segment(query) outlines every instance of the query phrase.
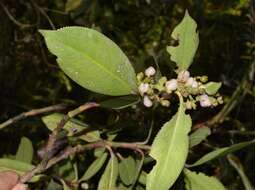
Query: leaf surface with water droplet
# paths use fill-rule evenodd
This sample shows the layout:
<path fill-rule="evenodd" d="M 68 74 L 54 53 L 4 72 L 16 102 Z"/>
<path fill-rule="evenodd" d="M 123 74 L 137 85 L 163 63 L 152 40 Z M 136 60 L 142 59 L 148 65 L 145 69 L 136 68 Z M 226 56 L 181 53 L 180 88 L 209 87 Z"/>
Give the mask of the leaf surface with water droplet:
<path fill-rule="evenodd" d="M 65 27 L 58 30 L 39 30 L 44 37 L 48 48 L 53 54 L 57 56 L 57 61 L 64 72 L 73 80 L 83 87 L 95 92 L 108 95 L 117 96 L 122 95 L 137 94 L 137 84 L 135 72 L 128 58 L 123 52 L 112 40 L 95 30 L 83 27 Z"/>

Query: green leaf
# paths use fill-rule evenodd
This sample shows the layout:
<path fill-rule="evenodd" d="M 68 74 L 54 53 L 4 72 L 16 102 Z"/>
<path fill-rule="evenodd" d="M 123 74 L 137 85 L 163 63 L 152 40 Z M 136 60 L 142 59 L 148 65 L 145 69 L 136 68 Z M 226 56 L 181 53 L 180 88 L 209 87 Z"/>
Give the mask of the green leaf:
<path fill-rule="evenodd" d="M 17 158 L 15 159 L 29 164 L 30 163 L 31 163 L 33 158 L 33 154 L 34 152 L 32 143 L 28 138 L 24 137 L 22 137 L 15 157 Z"/>
<path fill-rule="evenodd" d="M 66 183 L 63 179 L 60 179 L 61 182 L 63 186 L 63 190 L 71 190 L 71 189 Z"/>
<path fill-rule="evenodd" d="M 179 25 L 177 25 L 171 35 L 172 38 L 178 41 L 178 46 L 169 46 L 168 45 L 167 50 L 171 57 L 170 57 L 172 61 L 174 61 L 177 65 L 179 71 L 188 69 L 192 62 L 199 44 L 199 37 L 197 31 L 197 25 L 196 23 L 189 14 L 187 10 L 183 19 Z"/>
<path fill-rule="evenodd" d="M 129 107 L 130 107 L 136 104 L 140 101 L 138 97 L 136 96 L 123 96 L 125 97 L 120 97 L 112 99 L 107 100 L 100 103 L 101 108 L 102 107 L 114 109 L 118 110 L 119 109 L 123 109 Z"/>
<path fill-rule="evenodd" d="M 90 127 L 86 124 L 76 119 L 71 119 L 65 124 L 64 129 L 69 133 L 66 135 L 70 136 L 74 136 L 73 135 L 83 131 L 89 128 Z M 54 130 L 63 117 L 65 115 L 57 113 L 55 113 L 42 117 L 42 120 L 49 130 Z M 100 140 L 100 136 L 99 131 L 91 131 L 93 132 L 88 132 L 84 135 L 79 136 L 79 138 L 85 141 L 90 142 L 94 142 Z"/>
<path fill-rule="evenodd" d="M 203 127 L 198 129 L 190 135 L 189 140 L 190 148 L 191 148 L 199 144 L 204 140 L 211 134 L 211 132 L 210 128 L 206 127 Z"/>
<path fill-rule="evenodd" d="M 206 93 L 210 95 L 213 95 L 217 93 L 220 88 L 222 84 L 221 82 L 208 82 L 208 83 L 204 85 Z"/>
<path fill-rule="evenodd" d="M 104 147 L 102 148 L 96 148 L 94 151 L 94 156 L 97 157 L 97 158 L 102 156 L 105 152 L 105 148 Z"/>
<path fill-rule="evenodd" d="M 128 187 L 121 183 L 120 183 L 117 188 L 117 190 L 133 190 L 133 187 L 131 186 Z"/>
<path fill-rule="evenodd" d="M 102 176 L 99 182 L 97 190 L 116 190 L 116 182 L 118 175 L 118 162 L 117 158 L 113 155 L 110 159 Z"/>
<path fill-rule="evenodd" d="M 108 153 L 107 155 L 107 153 L 104 153 L 94 161 L 88 168 L 84 174 L 79 181 L 85 181 L 89 179 L 95 175 L 101 168 L 104 164 L 107 158 Z"/>
<path fill-rule="evenodd" d="M 186 166 L 191 167 L 192 167 L 196 166 L 201 165 L 207 162 L 217 158 L 222 157 L 228 154 L 239 150 L 245 147 L 255 143 L 255 140 L 251 140 L 253 141 L 248 141 L 236 144 L 229 147 L 226 147 L 215 150 L 205 155 L 193 164 L 189 165 Z"/>
<path fill-rule="evenodd" d="M 148 181 L 146 179 L 148 174 L 144 171 L 141 171 L 140 176 L 139 174 L 138 182 L 141 184 L 146 185 L 146 181 Z"/>
<path fill-rule="evenodd" d="M 82 4 L 83 0 L 67 0 L 66 4 L 65 5 L 65 11 L 68 12 L 72 11 L 76 9 Z"/>
<path fill-rule="evenodd" d="M 119 174 L 121 179 L 124 184 L 128 186 L 132 184 L 133 184 L 134 181 L 136 176 L 137 170 L 136 171 L 137 167 L 136 162 L 132 156 L 130 156 L 128 157 L 123 159 L 119 164 Z"/>
<path fill-rule="evenodd" d="M 187 157 L 189 146 L 189 142 L 188 133 L 190 132 L 191 124 L 191 120 L 190 116 L 185 114 L 185 110 L 183 101 L 181 98 L 179 109 L 178 111 L 169 122 L 165 123 L 154 140 L 151 150 L 150 155 L 152 157 L 156 160 L 156 164 L 153 168 L 151 172 L 147 175 L 146 190 L 153 190 L 157 189 L 164 190 L 168 190 L 174 183 L 180 174 L 184 166 Z"/>
<path fill-rule="evenodd" d="M 56 173 L 63 178 L 70 181 L 74 180 L 76 177 L 76 175 L 74 167 L 72 162 L 71 159 L 67 159 L 62 162 L 56 167 L 54 167 L 55 171 L 55 173 Z"/>
<path fill-rule="evenodd" d="M 57 60 L 60 66 L 67 75 L 81 86 L 95 92 L 103 94 L 117 96 L 122 95 L 137 94 L 137 86 L 136 75 L 132 66 L 128 58 L 116 44 L 108 38 L 95 30 L 83 27 L 65 27 L 55 31 L 45 30 L 40 30 L 46 41 L 47 46 L 52 53 L 57 56 Z"/>
<path fill-rule="evenodd" d="M 17 174 L 21 176 L 25 174 L 27 172 L 33 169 L 36 166 L 27 163 L 16 160 L 9 159 L 5 158 L 0 158 L 0 172 L 8 170 L 16 172 Z M 35 175 L 30 182 L 37 182 L 40 178 L 43 175 Z"/>
<path fill-rule="evenodd" d="M 187 169 L 184 169 L 185 179 L 185 184 L 186 190 L 225 190 L 225 188 L 217 178 L 213 177 L 206 176 L 205 174 L 201 173 L 199 173 L 193 172 Z"/>
<path fill-rule="evenodd" d="M 52 180 L 51 180 L 47 187 L 47 190 L 62 190 L 63 189 L 62 186 Z"/>

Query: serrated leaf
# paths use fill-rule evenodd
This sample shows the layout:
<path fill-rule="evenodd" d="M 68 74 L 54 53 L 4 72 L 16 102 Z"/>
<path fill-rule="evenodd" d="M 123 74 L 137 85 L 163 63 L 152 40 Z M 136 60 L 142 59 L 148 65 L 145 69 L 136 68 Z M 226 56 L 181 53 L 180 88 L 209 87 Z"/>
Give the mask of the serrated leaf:
<path fill-rule="evenodd" d="M 85 181 L 89 179 L 95 175 L 101 168 L 104 164 L 107 158 L 107 153 L 104 153 L 94 161 L 88 168 L 84 174 L 79 181 Z"/>
<path fill-rule="evenodd" d="M 34 152 L 32 143 L 28 138 L 24 137 L 22 137 L 20 143 L 15 157 L 17 158 L 15 159 L 29 164 L 31 163 L 33 158 L 33 154 Z"/>
<path fill-rule="evenodd" d="M 83 1 L 84 0 L 67 0 L 67 1 L 65 5 L 65 11 L 68 12 L 72 11 L 76 9 L 80 6 Z"/>
<path fill-rule="evenodd" d="M 64 129 L 68 132 L 67 136 L 73 136 L 73 135 L 83 131 L 84 130 L 88 129 L 89 126 L 86 124 L 76 119 L 71 119 L 65 124 Z M 54 130 L 63 117 L 65 115 L 57 113 L 55 113 L 42 117 L 42 120 L 49 130 Z M 99 131 L 90 131 L 92 132 L 88 132 L 84 135 L 79 136 L 79 138 L 88 142 L 94 142 L 100 140 L 100 136 Z"/>
<path fill-rule="evenodd" d="M 191 124 L 191 120 L 190 116 L 185 114 L 185 110 L 183 101 L 181 98 L 180 105 L 178 111 L 169 122 L 165 123 L 164 125 L 157 135 L 153 142 L 150 154 L 151 158 L 152 157 L 156 160 L 156 164 L 153 168 L 151 172 L 147 175 L 146 190 L 153 190 L 157 189 L 164 190 L 168 190 L 174 183 L 180 174 L 184 166 L 187 157 L 189 146 L 189 140 L 188 133 L 190 132 Z"/>
<path fill-rule="evenodd" d="M 101 108 L 102 107 L 114 109 L 119 110 L 117 109 L 122 109 L 132 106 L 136 104 L 140 101 L 138 97 L 136 96 L 123 96 L 125 97 L 120 97 L 112 99 L 107 100 L 100 103 Z"/>
<path fill-rule="evenodd" d="M 236 144 L 229 147 L 226 147 L 215 150 L 205 155 L 193 164 L 189 165 L 186 166 L 191 167 L 192 167 L 196 166 L 201 165 L 209 161 L 213 160 L 217 158 L 222 157 L 230 153 L 237 151 L 250 145 L 255 144 L 255 140 L 251 140 L 253 141 L 248 141 Z"/>
<path fill-rule="evenodd" d="M 208 83 L 204 85 L 206 93 L 210 95 L 213 95 L 217 93 L 220 88 L 222 84 L 221 82 L 208 82 Z"/>
<path fill-rule="evenodd" d="M 25 174 L 27 172 L 33 169 L 36 166 L 27 163 L 16 160 L 9 159 L 5 158 L 0 158 L 0 172 L 8 170 L 16 172 L 17 174 L 21 176 Z M 36 182 L 40 179 L 41 175 L 36 175 L 29 181 L 32 182 Z"/>
<path fill-rule="evenodd" d="M 199 144 L 204 140 L 211 134 L 211 132 L 210 128 L 206 127 L 203 127 L 198 129 L 190 135 L 189 140 L 190 148 L 191 148 Z"/>
<path fill-rule="evenodd" d="M 47 46 L 52 53 L 57 56 L 57 61 L 65 73 L 76 82 L 83 87 L 95 92 L 108 95 L 117 96 L 122 95 L 137 94 L 137 86 L 136 75 L 132 66 L 128 58 L 114 42 L 102 34 L 95 30 L 83 27 L 65 27 L 55 31 L 45 30 L 40 30 L 46 41 Z"/>
<path fill-rule="evenodd" d="M 117 189 L 116 185 L 116 181 L 118 176 L 118 162 L 117 158 L 113 155 L 110 159 L 102 176 L 99 182 L 97 190 L 115 190 Z"/>
<path fill-rule="evenodd" d="M 128 186 L 132 184 L 133 184 L 134 181 L 137 173 L 137 167 L 135 159 L 131 156 L 128 157 L 123 159 L 119 164 L 119 175 L 123 183 Z"/>
<path fill-rule="evenodd" d="M 180 24 L 176 26 L 171 35 L 172 38 L 178 41 L 178 45 L 176 46 L 169 46 L 168 45 L 167 50 L 171 57 L 170 57 L 172 61 L 176 63 L 179 71 L 188 69 L 192 62 L 199 44 L 199 37 L 197 31 L 197 25 L 196 23 L 189 14 L 187 10 L 183 19 Z"/>
<path fill-rule="evenodd" d="M 213 190 L 225 190 L 225 188 L 217 178 L 213 177 L 206 176 L 205 174 L 201 173 L 199 173 L 193 172 L 187 169 L 184 169 L 185 179 L 185 184 L 186 190 Z"/>

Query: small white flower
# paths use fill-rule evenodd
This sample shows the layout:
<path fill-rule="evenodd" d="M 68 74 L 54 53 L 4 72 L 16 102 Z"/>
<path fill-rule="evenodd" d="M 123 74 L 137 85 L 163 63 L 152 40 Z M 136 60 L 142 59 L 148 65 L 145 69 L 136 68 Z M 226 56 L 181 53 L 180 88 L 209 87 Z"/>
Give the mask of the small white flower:
<path fill-rule="evenodd" d="M 210 107 L 212 104 L 210 101 L 208 96 L 204 94 L 205 95 L 201 95 L 199 98 L 200 103 L 201 107 Z"/>
<path fill-rule="evenodd" d="M 151 66 L 149 67 L 145 70 L 145 75 L 149 77 L 155 75 L 156 71 L 154 68 L 154 67 Z"/>
<path fill-rule="evenodd" d="M 189 86 L 191 86 L 193 88 L 197 88 L 198 86 L 198 82 L 192 77 L 188 78 L 188 80 L 186 81 L 186 85 Z"/>
<path fill-rule="evenodd" d="M 153 103 L 149 98 L 148 96 L 144 96 L 143 100 L 143 104 L 147 107 L 151 107 L 153 104 Z"/>
<path fill-rule="evenodd" d="M 189 71 L 182 71 L 178 73 L 178 78 L 177 76 L 178 81 L 183 82 L 185 82 L 189 79 L 190 75 Z"/>
<path fill-rule="evenodd" d="M 170 92 L 176 90 L 178 86 L 178 83 L 176 79 L 172 79 L 168 81 L 167 81 L 165 85 L 166 87 L 167 92 Z"/>
<path fill-rule="evenodd" d="M 139 91 L 141 95 L 142 95 L 148 91 L 149 89 L 149 84 L 147 83 L 141 83 L 138 88 Z"/>

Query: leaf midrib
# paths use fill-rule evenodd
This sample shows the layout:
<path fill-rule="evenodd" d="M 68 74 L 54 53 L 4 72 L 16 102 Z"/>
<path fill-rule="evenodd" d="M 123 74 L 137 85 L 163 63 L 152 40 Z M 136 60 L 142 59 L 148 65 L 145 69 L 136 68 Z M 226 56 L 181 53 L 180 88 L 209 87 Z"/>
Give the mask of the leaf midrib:
<path fill-rule="evenodd" d="M 173 134 L 175 134 L 177 129 L 177 128 L 176 126 L 178 122 L 179 124 L 180 118 L 180 114 L 181 116 L 180 111 L 182 110 L 179 110 L 177 114 L 176 123 L 174 127 L 174 131 Z M 166 159 L 167 157 L 168 158 L 169 156 L 171 151 L 168 151 L 172 149 L 173 143 L 176 138 L 175 139 L 176 135 L 173 136 L 175 137 L 171 139 L 170 147 L 172 148 L 168 148 L 167 155 Z M 168 161 L 164 162 L 164 163 L 168 163 L 167 164 L 163 164 L 163 170 L 160 170 L 163 172 L 160 172 L 160 175 L 162 175 L 162 173 L 166 173 L 165 172 L 167 168 L 167 167 L 164 166 L 167 165 L 168 165 L 169 162 Z M 181 105 L 179 106 L 182 106 L 182 102 Z M 182 108 L 181 108 L 179 109 L 184 109 Z M 167 159 L 168 160 L 170 159 Z"/>
<path fill-rule="evenodd" d="M 64 43 L 60 40 L 57 38 L 57 41 L 55 38 L 56 42 L 61 44 L 68 48 L 78 52 L 84 57 L 90 61 L 103 70 L 114 78 L 121 82 L 124 85 L 131 91 L 132 91 L 132 87 L 131 89 L 129 83 L 128 83 L 124 80 L 116 75 L 115 76 L 112 72 L 102 65 L 97 63 L 97 61 L 93 58 L 92 57 L 85 54 L 80 50 L 69 45 Z"/>

